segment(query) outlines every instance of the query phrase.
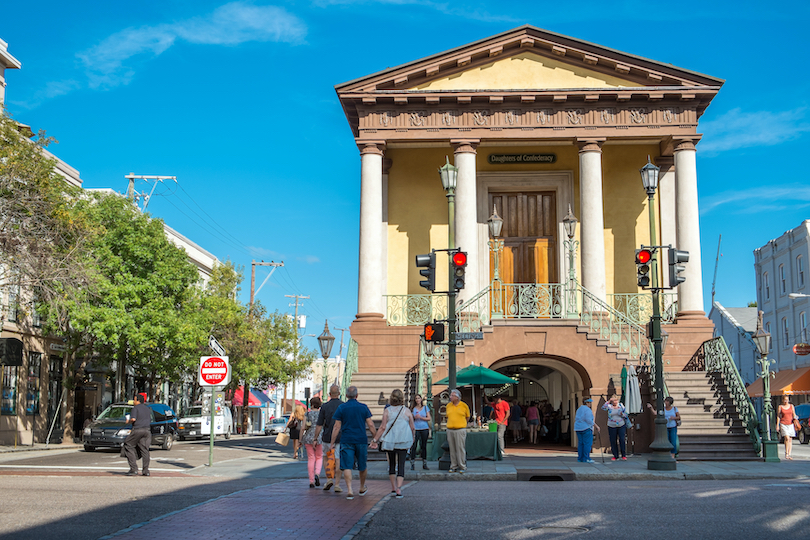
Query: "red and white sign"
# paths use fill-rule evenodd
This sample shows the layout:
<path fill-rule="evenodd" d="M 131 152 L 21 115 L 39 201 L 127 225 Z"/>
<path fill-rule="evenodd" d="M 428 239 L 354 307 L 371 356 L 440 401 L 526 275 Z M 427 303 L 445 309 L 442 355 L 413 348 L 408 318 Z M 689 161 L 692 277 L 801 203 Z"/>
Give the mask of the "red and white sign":
<path fill-rule="evenodd" d="M 210 356 L 201 358 L 199 373 L 199 384 L 202 386 L 222 386 L 228 384 L 231 378 L 231 370 L 229 364 L 229 358 L 226 356 Z"/>
<path fill-rule="evenodd" d="M 804 343 L 794 344 L 793 350 L 794 354 L 799 355 L 806 355 L 810 354 L 810 344 Z"/>

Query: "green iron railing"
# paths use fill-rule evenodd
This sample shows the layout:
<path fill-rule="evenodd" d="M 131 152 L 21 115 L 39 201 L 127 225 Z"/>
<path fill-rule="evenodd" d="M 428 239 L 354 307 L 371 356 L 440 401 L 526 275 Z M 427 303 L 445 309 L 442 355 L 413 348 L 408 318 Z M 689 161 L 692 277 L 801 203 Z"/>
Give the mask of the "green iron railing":
<path fill-rule="evenodd" d="M 756 411 L 733 359 L 723 338 L 718 337 L 705 341 L 701 346 L 702 351 L 698 351 L 698 355 L 702 354 L 704 359 L 706 372 L 717 372 L 721 373 L 730 394 L 735 404 L 748 434 L 757 453 L 761 454 L 762 443 L 759 431 L 759 421 Z"/>
<path fill-rule="evenodd" d="M 340 388 L 340 394 L 341 400 L 346 401 L 346 390 L 351 384 L 352 375 L 358 371 L 358 343 L 353 339 L 351 339 L 348 348 L 344 371 Z"/>
<path fill-rule="evenodd" d="M 443 294 L 412 294 L 410 295 L 386 295 L 386 317 L 389 326 L 415 326 L 422 325 L 435 320 L 442 320 L 447 318 L 447 297 Z"/>
<path fill-rule="evenodd" d="M 643 325 L 652 318 L 652 295 L 648 293 L 615 293 L 607 295 L 607 303 L 620 312 L 624 313 L 630 320 L 636 324 Z M 673 322 L 677 311 L 677 292 L 664 292 L 660 294 L 660 311 L 662 318 L 662 322 Z"/>
<path fill-rule="evenodd" d="M 627 355 L 628 359 L 642 361 L 646 357 L 650 356 L 651 349 L 645 328 L 634 322 L 623 313 L 613 308 L 577 283 L 581 295 L 580 324 L 588 327 L 590 333 L 598 334 L 600 338 L 609 342 L 609 346 L 617 348 L 619 353 Z"/>

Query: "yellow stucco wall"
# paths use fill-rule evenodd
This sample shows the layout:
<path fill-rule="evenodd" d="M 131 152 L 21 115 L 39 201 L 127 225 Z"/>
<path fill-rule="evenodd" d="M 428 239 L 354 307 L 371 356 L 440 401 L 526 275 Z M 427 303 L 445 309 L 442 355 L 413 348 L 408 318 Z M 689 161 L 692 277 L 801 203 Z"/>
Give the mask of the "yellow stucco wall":
<path fill-rule="evenodd" d="M 393 161 L 388 178 L 388 294 L 423 294 L 428 292 L 417 284 L 421 278 L 414 264 L 414 256 L 447 247 L 447 201 L 437 170 L 449 155 L 452 161 L 452 148 L 405 149 L 388 149 L 385 156 Z M 634 252 L 640 244 L 649 244 L 649 225 L 646 193 L 641 184 L 639 170 L 646 162 L 648 155 L 655 157 L 659 147 L 653 145 L 606 145 L 603 149 L 603 183 L 607 292 L 637 292 Z M 478 147 L 477 170 L 481 172 L 514 171 L 573 171 L 574 213 L 579 214 L 579 151 L 573 144 L 569 146 L 519 146 Z M 553 153 L 557 155 L 556 163 L 548 165 L 526 164 L 488 164 L 486 157 L 491 153 Z M 437 287 L 443 290 L 446 286 L 447 266 L 445 257 L 437 257 Z M 657 231 L 660 236 L 660 216 L 657 216 Z"/>
<path fill-rule="evenodd" d="M 420 90 L 455 90 L 468 89 L 491 90 L 545 89 L 576 88 L 609 88 L 638 86 L 637 84 L 609 75 L 573 66 L 553 58 L 549 58 L 528 52 L 524 52 L 513 56 L 497 60 L 480 67 L 467 70 L 457 74 L 435 80 L 416 87 Z"/>

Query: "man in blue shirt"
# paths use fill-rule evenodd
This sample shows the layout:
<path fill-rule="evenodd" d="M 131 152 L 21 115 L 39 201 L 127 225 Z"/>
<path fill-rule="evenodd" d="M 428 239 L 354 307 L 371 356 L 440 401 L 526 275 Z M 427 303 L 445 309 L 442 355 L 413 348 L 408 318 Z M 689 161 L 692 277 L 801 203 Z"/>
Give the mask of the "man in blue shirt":
<path fill-rule="evenodd" d="M 586 397 L 583 401 L 583 405 L 578 408 L 576 412 L 574 427 L 578 440 L 578 461 L 586 463 L 594 463 L 590 456 L 593 440 L 593 432 L 594 428 L 600 432 L 599 426 L 595 424 L 594 414 L 591 409 L 592 401 L 591 397 Z"/>
<path fill-rule="evenodd" d="M 340 465 L 348 491 L 346 498 L 350 500 L 354 498 L 352 487 L 352 468 L 356 462 L 359 473 L 360 483 L 359 495 L 364 496 L 367 491 L 365 484 L 367 472 L 368 439 L 366 428 L 373 433 L 376 431 L 368 406 L 357 400 L 358 392 L 356 386 L 350 386 L 346 393 L 347 401 L 338 406 L 333 416 L 334 422 L 330 443 L 334 445 L 339 434 L 340 436 Z"/>

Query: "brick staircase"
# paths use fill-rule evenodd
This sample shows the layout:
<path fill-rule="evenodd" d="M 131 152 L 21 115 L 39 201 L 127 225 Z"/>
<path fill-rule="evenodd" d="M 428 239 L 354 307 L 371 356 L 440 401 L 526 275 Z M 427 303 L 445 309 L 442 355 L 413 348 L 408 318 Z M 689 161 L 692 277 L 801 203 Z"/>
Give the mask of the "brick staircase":
<path fill-rule="evenodd" d="M 687 460 L 760 461 L 740 419 L 736 406 L 728 392 L 721 373 L 697 371 L 667 372 L 665 378 L 668 391 L 680 413 L 683 424 L 677 429 L 681 449 L 677 460 Z"/>

